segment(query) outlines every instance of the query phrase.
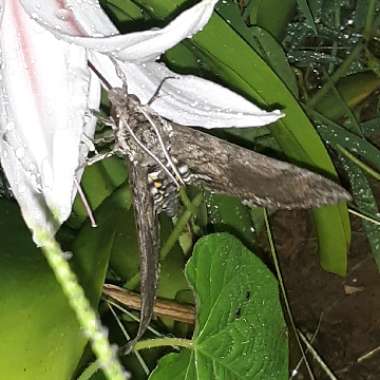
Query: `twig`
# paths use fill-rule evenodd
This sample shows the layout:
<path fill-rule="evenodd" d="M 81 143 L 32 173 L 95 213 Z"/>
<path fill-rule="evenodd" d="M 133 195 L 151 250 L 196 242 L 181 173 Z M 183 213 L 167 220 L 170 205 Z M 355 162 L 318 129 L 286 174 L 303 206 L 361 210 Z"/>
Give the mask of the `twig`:
<path fill-rule="evenodd" d="M 115 319 L 119 327 L 128 342 L 131 339 L 127 331 L 114 309 L 111 303 L 107 303 L 107 305 Z M 135 355 L 140 364 L 140 365 L 147 376 L 149 376 L 150 372 L 149 368 L 146 364 L 140 353 L 135 350 L 132 351 Z"/>
<path fill-rule="evenodd" d="M 298 329 L 298 333 L 301 339 L 314 358 L 325 372 L 325 373 L 328 377 L 331 380 L 338 380 L 338 379 L 332 372 L 323 360 L 318 353 L 310 343 L 303 333 L 299 330 Z"/>
<path fill-rule="evenodd" d="M 323 313 L 322 313 L 319 319 L 317 327 L 310 341 L 310 343 L 313 343 L 315 339 L 319 332 L 323 316 Z M 304 360 L 304 357 L 301 357 L 295 368 L 294 368 L 290 377 L 290 380 L 296 376 L 301 365 Z M 308 347 L 305 351 L 305 354 L 309 352 L 309 348 Z"/>
<path fill-rule="evenodd" d="M 163 317 L 167 317 L 172 319 L 178 321 L 190 324 L 195 324 L 195 308 L 190 305 L 182 305 L 175 302 L 159 299 L 157 299 L 154 308 L 154 314 Z M 117 286 L 109 284 L 105 284 L 103 288 L 103 293 L 112 299 L 132 309 L 137 310 L 141 310 L 141 298 L 138 294 Z"/>
<path fill-rule="evenodd" d="M 380 352 L 380 346 L 379 346 L 374 349 L 360 356 L 357 360 L 358 363 L 360 363 L 364 361 L 369 359 L 377 353 Z"/>

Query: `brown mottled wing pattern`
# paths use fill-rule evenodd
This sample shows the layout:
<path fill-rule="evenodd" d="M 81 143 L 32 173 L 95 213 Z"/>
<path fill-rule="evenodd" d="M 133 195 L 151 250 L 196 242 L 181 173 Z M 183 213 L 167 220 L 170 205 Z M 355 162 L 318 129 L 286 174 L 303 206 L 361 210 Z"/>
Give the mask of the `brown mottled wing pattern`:
<path fill-rule="evenodd" d="M 155 298 L 158 270 L 159 247 L 160 243 L 159 234 L 159 224 L 154 209 L 153 199 L 149 191 L 147 175 L 147 168 L 141 165 L 137 165 L 129 164 L 130 184 L 133 190 L 133 201 L 140 253 L 140 291 L 142 295 L 142 302 L 139 327 L 136 336 L 128 344 L 126 349 L 127 353 L 138 340 L 139 340 L 146 330 L 151 320 Z"/>
<path fill-rule="evenodd" d="M 277 160 L 230 143 L 200 131 L 173 124 L 173 130 L 171 138 L 171 155 L 179 160 L 187 164 L 192 174 L 191 184 L 202 186 L 212 191 L 238 197 L 248 205 L 285 209 L 310 208 L 352 199 L 350 194 L 340 186 L 332 181 L 319 175 L 291 164 Z"/>

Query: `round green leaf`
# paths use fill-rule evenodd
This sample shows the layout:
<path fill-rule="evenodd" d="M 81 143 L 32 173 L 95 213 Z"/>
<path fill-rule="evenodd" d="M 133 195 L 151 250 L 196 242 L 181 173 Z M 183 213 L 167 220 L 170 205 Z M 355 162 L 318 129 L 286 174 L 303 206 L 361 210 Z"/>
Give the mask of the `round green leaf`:
<path fill-rule="evenodd" d="M 176 379 L 213 379 L 226 380 L 230 379 L 269 380 L 288 379 L 288 354 L 286 326 L 282 314 L 279 298 L 277 281 L 265 265 L 233 236 L 224 233 L 209 235 L 203 238 L 196 244 L 193 255 L 186 268 L 186 275 L 196 295 L 198 312 L 196 328 L 194 333 L 192 350 L 184 351 L 178 354 L 169 354 L 162 359 L 150 378 L 152 380 L 166 379 L 172 377 Z"/>

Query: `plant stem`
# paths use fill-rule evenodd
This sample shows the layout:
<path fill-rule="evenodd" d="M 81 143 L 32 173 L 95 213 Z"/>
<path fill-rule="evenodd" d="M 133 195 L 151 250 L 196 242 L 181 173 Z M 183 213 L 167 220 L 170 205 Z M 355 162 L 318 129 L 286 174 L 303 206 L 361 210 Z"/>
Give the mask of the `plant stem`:
<path fill-rule="evenodd" d="M 344 76 L 350 67 L 353 62 L 357 59 L 357 57 L 361 52 L 364 46 L 362 42 L 359 42 L 355 47 L 351 53 L 334 73 L 332 74 L 330 79 L 326 83 L 310 100 L 306 105 L 311 108 L 315 107 L 318 102 L 326 95 L 340 78 Z"/>
<path fill-rule="evenodd" d="M 115 352 L 108 341 L 107 335 L 105 330 L 101 325 L 100 321 L 95 313 L 86 297 L 82 288 L 79 284 L 75 275 L 72 271 L 59 245 L 52 236 L 43 234 L 38 240 L 43 242 L 42 250 L 59 283 L 83 330 L 85 335 L 89 338 L 93 350 L 97 357 L 100 366 L 109 380 L 124 380 L 128 377 L 126 373 L 116 357 Z"/>
<path fill-rule="evenodd" d="M 357 216 L 362 219 L 378 226 L 380 226 L 380 220 L 378 220 L 375 218 L 364 214 L 352 208 L 348 208 L 349 213 L 353 214 L 353 215 Z"/>
<path fill-rule="evenodd" d="M 202 193 L 199 193 L 187 207 L 187 208 L 178 220 L 172 231 L 170 235 L 163 246 L 161 250 L 160 255 L 162 261 L 167 255 L 175 244 L 181 234 L 185 228 L 190 219 L 194 214 L 201 203 L 203 198 Z"/>
<path fill-rule="evenodd" d="M 176 346 L 183 347 L 189 349 L 193 348 L 193 344 L 192 340 L 179 338 L 158 338 L 156 339 L 150 339 L 137 342 L 134 347 L 134 350 L 138 351 L 140 350 L 166 346 Z"/>
<path fill-rule="evenodd" d="M 380 180 L 380 173 L 379 173 L 373 169 L 357 158 L 351 153 L 341 145 L 337 144 L 336 149 L 344 156 L 355 164 L 366 173 L 371 176 L 377 180 Z"/>
<path fill-rule="evenodd" d="M 372 32 L 373 22 L 375 17 L 376 11 L 376 0 L 369 0 L 367 16 L 366 17 L 366 21 L 363 34 L 366 39 L 368 40 L 370 37 Z"/>

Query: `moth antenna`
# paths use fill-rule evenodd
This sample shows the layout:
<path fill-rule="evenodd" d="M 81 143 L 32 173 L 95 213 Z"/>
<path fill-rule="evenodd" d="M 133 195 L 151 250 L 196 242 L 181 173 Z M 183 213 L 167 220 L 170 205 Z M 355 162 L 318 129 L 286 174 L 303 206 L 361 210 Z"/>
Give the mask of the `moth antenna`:
<path fill-rule="evenodd" d="M 159 94 L 165 82 L 170 79 L 177 79 L 176 77 L 172 76 L 168 76 L 163 79 L 154 93 L 151 98 L 147 103 L 146 105 L 149 106 L 151 106 L 154 101 L 159 97 Z"/>
<path fill-rule="evenodd" d="M 124 119 L 119 119 L 119 123 L 123 123 L 124 125 L 127 129 L 131 136 L 135 141 L 154 161 L 158 163 L 176 185 L 179 189 L 181 186 L 173 175 L 166 167 L 159 158 L 146 147 L 139 139 L 135 134 L 128 124 Z"/>
<path fill-rule="evenodd" d="M 74 178 L 74 183 L 77 188 L 77 190 L 83 205 L 88 216 L 92 227 L 97 227 L 97 224 L 94 216 L 90 206 L 84 193 L 79 183 L 75 177 Z"/>
<path fill-rule="evenodd" d="M 89 67 L 95 74 L 99 79 L 101 83 L 105 89 L 109 90 L 113 87 L 111 85 L 93 64 L 91 61 L 88 61 L 88 65 Z"/>
<path fill-rule="evenodd" d="M 166 159 L 173 171 L 177 177 L 178 180 L 181 184 L 182 186 L 186 185 L 182 177 L 173 161 L 168 152 L 164 143 L 161 135 L 158 129 L 153 120 L 147 112 L 142 108 L 141 107 L 140 111 L 146 118 L 148 120 L 157 136 L 159 142 Z"/>

